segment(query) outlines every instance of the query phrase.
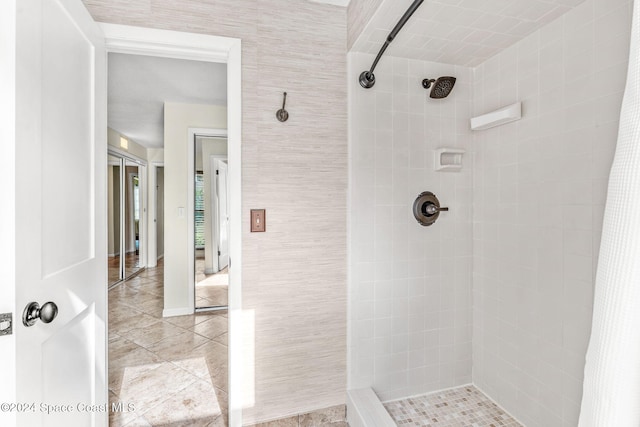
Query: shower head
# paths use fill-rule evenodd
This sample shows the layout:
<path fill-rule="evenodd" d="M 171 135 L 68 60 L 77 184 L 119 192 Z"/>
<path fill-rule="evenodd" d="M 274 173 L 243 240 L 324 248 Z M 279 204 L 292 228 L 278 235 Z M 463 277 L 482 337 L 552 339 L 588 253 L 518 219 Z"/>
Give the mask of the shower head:
<path fill-rule="evenodd" d="M 423 87 L 427 89 L 431 88 L 430 95 L 431 98 L 436 99 L 441 99 L 447 97 L 450 93 L 454 86 L 456 81 L 456 77 L 444 76 L 437 79 L 424 79 L 422 82 Z M 431 89 L 432 84 L 433 86 Z"/>

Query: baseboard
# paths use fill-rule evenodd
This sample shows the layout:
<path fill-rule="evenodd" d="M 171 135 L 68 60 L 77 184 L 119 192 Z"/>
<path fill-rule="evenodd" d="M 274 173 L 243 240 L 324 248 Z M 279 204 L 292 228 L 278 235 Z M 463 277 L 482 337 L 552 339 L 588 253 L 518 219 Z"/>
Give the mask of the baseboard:
<path fill-rule="evenodd" d="M 181 308 L 163 309 L 163 317 L 173 317 L 177 316 L 190 315 L 194 314 L 193 309 L 192 309 L 188 307 L 184 307 L 186 308 Z"/>

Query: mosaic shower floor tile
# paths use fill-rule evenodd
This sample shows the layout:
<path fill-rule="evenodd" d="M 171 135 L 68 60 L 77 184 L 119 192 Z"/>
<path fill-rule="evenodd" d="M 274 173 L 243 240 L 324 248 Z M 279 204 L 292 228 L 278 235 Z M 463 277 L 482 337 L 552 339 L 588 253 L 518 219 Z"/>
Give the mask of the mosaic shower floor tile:
<path fill-rule="evenodd" d="M 443 427 L 523 427 L 477 388 L 471 385 L 385 403 L 383 404 L 398 426 Z"/>

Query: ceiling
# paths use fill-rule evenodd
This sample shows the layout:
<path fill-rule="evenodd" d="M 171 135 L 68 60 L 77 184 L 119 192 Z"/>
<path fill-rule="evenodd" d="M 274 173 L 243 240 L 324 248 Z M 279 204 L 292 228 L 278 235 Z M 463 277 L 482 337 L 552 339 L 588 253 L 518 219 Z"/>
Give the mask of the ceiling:
<path fill-rule="evenodd" d="M 390 45 L 385 55 L 474 67 L 584 2 L 584 0 L 426 0 L 418 9 Z M 377 54 L 390 32 L 413 1 L 409 0 L 384 0 L 354 45 L 351 51 Z"/>
<path fill-rule="evenodd" d="M 165 102 L 173 102 L 197 104 L 227 105 L 227 87 L 226 64 L 137 55 L 110 53 L 108 63 L 108 126 L 147 148 L 163 148 L 164 142 L 163 108 Z"/>

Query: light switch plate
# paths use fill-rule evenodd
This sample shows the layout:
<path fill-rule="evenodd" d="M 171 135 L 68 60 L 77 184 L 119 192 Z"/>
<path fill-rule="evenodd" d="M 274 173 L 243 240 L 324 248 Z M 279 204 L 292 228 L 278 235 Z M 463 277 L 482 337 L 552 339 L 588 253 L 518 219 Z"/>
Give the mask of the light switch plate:
<path fill-rule="evenodd" d="M 12 313 L 3 313 L 1 314 L 0 315 L 0 336 L 7 335 L 11 335 L 12 333 Z"/>
<path fill-rule="evenodd" d="M 266 232 L 266 216 L 265 209 L 251 209 L 251 232 Z"/>

